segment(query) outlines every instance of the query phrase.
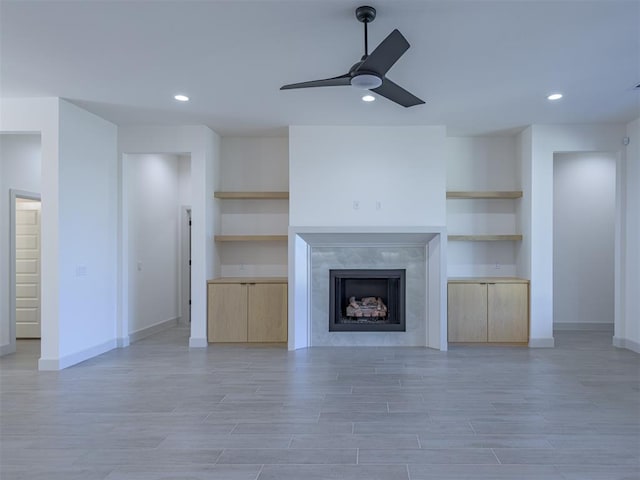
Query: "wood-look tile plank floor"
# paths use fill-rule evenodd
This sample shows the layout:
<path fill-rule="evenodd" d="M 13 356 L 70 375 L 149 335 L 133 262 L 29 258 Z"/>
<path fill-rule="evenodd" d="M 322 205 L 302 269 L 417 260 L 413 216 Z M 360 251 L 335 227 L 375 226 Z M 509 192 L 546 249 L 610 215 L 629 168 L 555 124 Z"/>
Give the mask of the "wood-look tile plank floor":
<path fill-rule="evenodd" d="M 421 348 L 313 348 L 289 352 L 282 348 L 216 345 L 205 349 L 188 349 L 188 329 L 179 326 L 59 372 L 37 372 L 39 341 L 18 341 L 18 353 L 0 359 L 0 479 L 5 480 L 218 480 L 318 480 L 539 479 L 605 480 L 640 479 L 640 356 L 611 346 L 611 332 L 556 332 L 556 349 L 458 346 L 445 353 Z"/>

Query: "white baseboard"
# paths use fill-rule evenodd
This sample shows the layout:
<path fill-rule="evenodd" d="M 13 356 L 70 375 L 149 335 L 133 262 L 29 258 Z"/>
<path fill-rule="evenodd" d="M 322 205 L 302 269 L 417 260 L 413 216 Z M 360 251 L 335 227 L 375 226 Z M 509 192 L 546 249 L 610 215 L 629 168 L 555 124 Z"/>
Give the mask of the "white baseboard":
<path fill-rule="evenodd" d="M 118 348 L 125 348 L 129 346 L 130 344 L 130 340 L 128 336 L 126 337 L 120 337 L 116 338 L 116 343 Z"/>
<path fill-rule="evenodd" d="M 549 338 L 529 338 L 528 348 L 554 348 L 555 345 L 553 336 Z"/>
<path fill-rule="evenodd" d="M 208 346 L 208 342 L 206 338 L 198 338 L 190 337 L 189 342 L 189 347 L 192 348 L 207 348 Z"/>
<path fill-rule="evenodd" d="M 0 356 L 11 354 L 16 352 L 16 345 L 15 343 L 11 344 L 12 343 L 8 344 L 2 345 L 0 347 Z"/>
<path fill-rule="evenodd" d="M 180 317 L 175 317 L 170 319 L 162 321 L 147 327 L 138 330 L 129 334 L 129 342 L 134 343 L 147 337 L 165 330 L 169 328 L 175 327 L 178 323 Z"/>
<path fill-rule="evenodd" d="M 613 346 L 620 348 L 624 348 L 632 351 L 636 353 L 640 353 L 640 343 L 624 338 L 613 336 Z"/>
<path fill-rule="evenodd" d="M 107 352 L 117 347 L 117 344 L 115 339 L 103 343 L 75 353 L 58 358 L 52 358 L 48 359 L 44 358 L 40 358 L 38 362 L 38 370 L 43 371 L 57 371 L 79 363 Z"/>
<path fill-rule="evenodd" d="M 614 324 L 612 323 L 588 323 L 566 322 L 557 322 L 552 325 L 554 330 L 555 331 L 608 331 L 613 332 Z"/>

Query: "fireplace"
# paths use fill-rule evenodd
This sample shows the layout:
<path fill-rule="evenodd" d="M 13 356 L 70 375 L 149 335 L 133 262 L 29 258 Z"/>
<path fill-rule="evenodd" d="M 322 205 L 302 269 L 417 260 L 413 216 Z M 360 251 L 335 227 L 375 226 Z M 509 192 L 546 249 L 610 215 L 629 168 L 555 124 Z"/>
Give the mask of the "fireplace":
<path fill-rule="evenodd" d="M 342 270 L 330 270 L 330 286 L 329 331 L 334 332 L 354 331 L 359 332 L 386 332 L 395 331 L 406 332 L 405 307 L 405 270 L 360 269 Z"/>

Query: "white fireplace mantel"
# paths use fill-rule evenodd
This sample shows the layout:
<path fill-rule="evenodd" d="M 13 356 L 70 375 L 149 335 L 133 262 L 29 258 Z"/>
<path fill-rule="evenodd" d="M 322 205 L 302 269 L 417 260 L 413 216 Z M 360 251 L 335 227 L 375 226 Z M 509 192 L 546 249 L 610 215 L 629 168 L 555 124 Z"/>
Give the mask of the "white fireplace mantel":
<path fill-rule="evenodd" d="M 425 264 L 426 292 L 424 296 L 425 328 L 424 341 L 419 342 L 423 346 L 447 351 L 446 292 L 447 279 L 446 270 L 446 226 L 362 226 L 358 227 L 332 226 L 313 227 L 303 226 L 289 226 L 289 315 L 288 348 L 293 350 L 312 346 L 311 331 L 311 307 L 312 303 L 311 278 L 311 253 L 315 247 L 347 248 L 352 247 L 421 247 L 425 249 Z"/>

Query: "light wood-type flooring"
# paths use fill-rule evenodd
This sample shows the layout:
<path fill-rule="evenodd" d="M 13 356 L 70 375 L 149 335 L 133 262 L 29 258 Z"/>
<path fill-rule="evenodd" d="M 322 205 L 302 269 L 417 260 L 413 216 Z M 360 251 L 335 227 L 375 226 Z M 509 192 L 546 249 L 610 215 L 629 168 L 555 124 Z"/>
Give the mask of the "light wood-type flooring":
<path fill-rule="evenodd" d="M 188 349 L 188 329 L 177 327 L 59 372 L 37 372 L 38 341 L 19 341 L 18 353 L 0 359 L 0 479 L 5 480 L 212 480 L 381 480 L 474 479 L 615 480 L 640 478 L 640 356 L 611 346 L 611 332 L 557 332 L 555 349 L 531 349 L 520 347 L 453 347 L 448 353 L 419 348 L 312 348 L 293 352 L 266 346 L 211 346 L 207 349 Z"/>

